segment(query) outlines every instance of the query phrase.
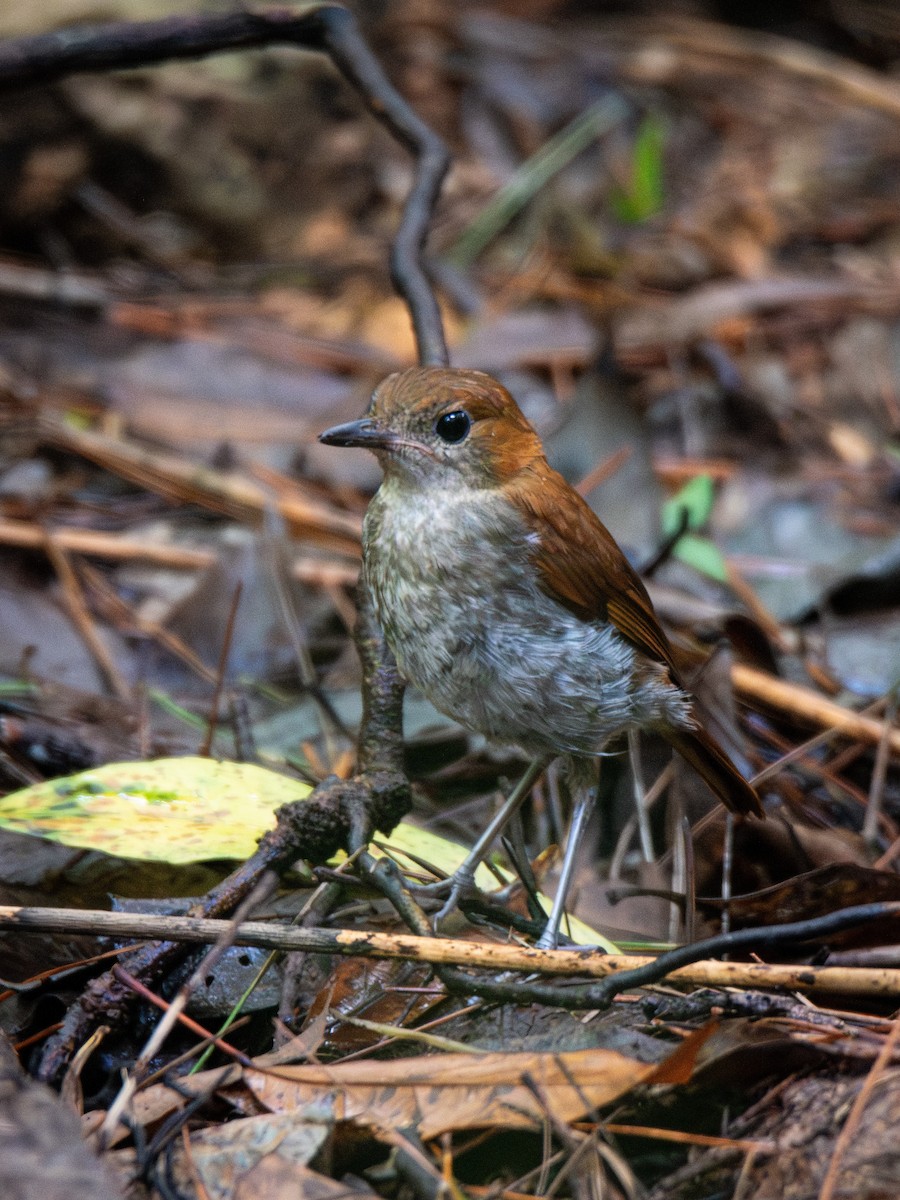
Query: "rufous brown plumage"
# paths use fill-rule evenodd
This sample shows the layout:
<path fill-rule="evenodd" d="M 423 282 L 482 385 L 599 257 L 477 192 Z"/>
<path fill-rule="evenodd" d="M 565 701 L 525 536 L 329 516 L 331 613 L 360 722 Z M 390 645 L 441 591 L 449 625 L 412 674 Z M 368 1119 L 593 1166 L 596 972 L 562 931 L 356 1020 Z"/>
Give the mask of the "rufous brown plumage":
<path fill-rule="evenodd" d="M 585 502 L 547 463 L 538 437 L 507 390 L 483 372 L 425 367 L 393 374 L 377 388 L 365 418 L 323 433 L 326 444 L 369 447 L 380 459 L 385 477 L 367 512 L 364 529 L 364 570 L 381 626 L 403 674 L 443 712 L 493 741 L 518 745 L 536 757 L 568 755 L 577 761 L 597 755 L 619 734 L 633 727 L 658 731 L 687 759 L 724 803 L 737 812 L 761 814 L 760 800 L 713 737 L 696 722 L 691 699 L 676 670 L 670 645 L 645 588 L 609 532 Z"/>

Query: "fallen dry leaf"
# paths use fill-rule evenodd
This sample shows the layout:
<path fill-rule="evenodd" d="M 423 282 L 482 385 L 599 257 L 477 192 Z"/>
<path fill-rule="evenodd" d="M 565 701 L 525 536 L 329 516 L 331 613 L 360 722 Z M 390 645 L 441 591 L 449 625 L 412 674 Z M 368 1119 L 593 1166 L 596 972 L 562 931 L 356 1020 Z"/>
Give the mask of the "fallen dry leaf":
<path fill-rule="evenodd" d="M 308 1194 L 299 1187 L 307 1164 L 321 1148 L 330 1132 L 328 1124 L 292 1120 L 284 1115 L 273 1114 L 226 1123 L 191 1134 L 189 1147 L 182 1146 L 176 1155 L 175 1168 L 187 1192 L 194 1190 L 190 1185 L 193 1175 L 198 1176 L 210 1200 L 231 1200 L 238 1196 L 265 1196 L 271 1200 L 282 1196 L 294 1198 Z M 310 1190 L 310 1195 L 327 1194 L 327 1189 L 347 1190 L 334 1182 L 310 1173 L 316 1181 L 321 1179 L 326 1188 Z"/>
<path fill-rule="evenodd" d="M 335 1120 L 354 1120 L 376 1129 L 414 1128 L 424 1141 L 448 1131 L 478 1127 L 531 1128 L 545 1120 L 545 1103 L 560 1122 L 578 1120 L 594 1108 L 608 1104 L 655 1073 L 655 1067 L 600 1048 L 555 1054 L 522 1052 L 487 1054 L 476 1058 L 461 1054 L 423 1056 L 391 1062 L 367 1061 L 331 1066 L 314 1065 L 280 1069 L 275 1075 L 246 1071 L 245 1082 L 260 1103 L 275 1112 L 331 1111 Z"/>

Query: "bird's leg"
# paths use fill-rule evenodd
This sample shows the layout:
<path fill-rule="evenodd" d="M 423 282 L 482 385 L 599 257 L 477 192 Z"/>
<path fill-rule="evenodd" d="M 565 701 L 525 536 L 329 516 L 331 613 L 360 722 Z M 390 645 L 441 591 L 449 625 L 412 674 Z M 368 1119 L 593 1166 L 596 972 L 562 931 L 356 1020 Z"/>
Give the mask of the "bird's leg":
<path fill-rule="evenodd" d="M 576 800 L 565 849 L 563 863 L 551 912 L 544 930 L 536 944 L 537 949 L 553 949 L 557 947 L 560 927 L 565 911 L 566 902 L 579 846 L 594 807 L 597 791 L 594 786 L 587 789 L 580 789 Z"/>
<path fill-rule="evenodd" d="M 649 815 L 646 800 L 647 793 L 641 769 L 639 735 L 637 728 L 630 728 L 627 735 L 629 756 L 632 775 L 636 818 L 638 827 L 640 844 L 645 862 L 652 863 L 655 859 Z"/>
<path fill-rule="evenodd" d="M 487 855 L 494 840 L 521 806 L 547 765 L 547 759 L 535 759 L 529 765 L 522 777 L 486 827 L 462 863 L 450 877 L 437 884 L 415 890 L 419 892 L 444 894 L 449 885 L 449 893 L 445 903 L 434 919 L 435 927 L 452 912 L 457 905 L 460 897 L 475 887 L 475 871 Z"/>

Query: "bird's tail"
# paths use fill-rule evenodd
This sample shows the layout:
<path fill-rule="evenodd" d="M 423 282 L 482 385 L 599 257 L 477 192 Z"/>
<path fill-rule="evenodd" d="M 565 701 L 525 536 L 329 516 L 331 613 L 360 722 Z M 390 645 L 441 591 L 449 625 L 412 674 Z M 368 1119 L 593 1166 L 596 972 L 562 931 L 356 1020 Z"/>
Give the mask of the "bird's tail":
<path fill-rule="evenodd" d="M 699 726 L 692 729 L 666 730 L 664 735 L 677 752 L 691 765 L 726 806 L 737 813 L 764 816 L 764 812 L 757 793 L 740 773 L 726 753 L 714 738 Z"/>

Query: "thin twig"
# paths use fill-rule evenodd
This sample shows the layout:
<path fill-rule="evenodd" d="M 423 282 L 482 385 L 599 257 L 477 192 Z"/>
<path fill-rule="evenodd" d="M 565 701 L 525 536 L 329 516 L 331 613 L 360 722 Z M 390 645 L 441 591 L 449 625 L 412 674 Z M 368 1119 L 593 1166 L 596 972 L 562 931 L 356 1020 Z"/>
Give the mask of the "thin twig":
<path fill-rule="evenodd" d="M 890 732 L 896 721 L 900 696 L 900 690 L 895 690 L 886 709 L 884 731 L 877 748 L 862 832 L 863 839 L 871 845 L 875 844 L 879 820 L 882 810 L 890 749 Z"/>
<path fill-rule="evenodd" d="M 808 921 L 738 931 L 704 940 L 655 957 L 607 954 L 593 949 L 542 950 L 510 943 L 469 942 L 461 939 L 317 928 L 300 929 L 256 921 L 243 923 L 234 943 L 287 952 L 296 951 L 378 959 L 403 959 L 447 967 L 460 966 L 497 973 L 514 971 L 572 978 L 585 977 L 601 982 L 574 986 L 511 984 L 500 998 L 522 1003 L 536 1002 L 586 1009 L 604 1006 L 615 993 L 667 979 L 674 983 L 713 987 L 736 987 L 764 990 L 783 989 L 887 997 L 900 996 L 900 969 L 841 968 L 711 960 L 711 955 L 822 939 L 867 922 L 897 918 L 900 902 L 883 902 L 847 909 Z M 214 942 L 230 922 L 189 917 L 50 908 L 0 906 L 0 928 L 23 934 L 45 932 L 84 933 L 96 936 L 143 937 L 195 943 Z M 504 990 L 504 982 L 459 974 L 469 989 L 476 993 Z"/>
<path fill-rule="evenodd" d="M 775 777 L 791 764 L 810 757 L 813 751 L 828 744 L 834 737 L 837 732 L 832 728 L 828 728 L 781 754 L 779 758 L 756 773 L 750 781 L 757 790 L 763 782 Z M 886 698 L 882 697 L 859 712 L 860 716 L 875 716 L 884 711 Z M 831 768 L 833 772 L 839 770 L 836 761 L 832 761 Z"/>
<path fill-rule="evenodd" d="M 620 879 L 625 858 L 637 827 L 637 819 L 636 814 L 631 814 L 625 823 L 617 841 L 609 869 L 609 878 L 614 881 Z M 674 777 L 674 759 L 668 763 L 648 790 L 644 798 L 644 807 L 649 811 L 672 781 Z"/>
<path fill-rule="evenodd" d="M 423 250 L 431 219 L 451 159 L 445 144 L 415 113 L 385 77 L 377 60 L 368 48 L 349 12 L 330 6 L 335 15 L 327 24 L 326 48 L 337 66 L 358 90 L 372 113 L 385 124 L 416 157 L 416 175 L 405 205 L 403 217 L 393 240 L 390 253 L 391 276 L 397 290 L 409 307 L 417 344 L 419 361 L 424 365 L 447 365 L 449 361 L 442 320 L 436 297 L 423 265 Z"/>
<path fill-rule="evenodd" d="M 69 528 L 52 529 L 53 540 L 62 550 L 120 561 L 140 560 L 173 569 L 201 569 L 211 567 L 217 560 L 216 552 L 208 549 L 158 543 L 99 531 Z M 0 521 L 0 545 L 39 549 L 45 547 L 47 531 L 35 523 L 23 520 L 7 519 Z"/>
<path fill-rule="evenodd" d="M 596 488 L 610 479 L 632 458 L 633 448 L 629 445 L 621 447 L 598 463 L 574 485 L 576 490 L 581 496 L 586 497 Z"/>
<path fill-rule="evenodd" d="M 44 547 L 59 579 L 64 605 L 72 622 L 86 646 L 108 687 L 121 700 L 128 701 L 132 699 L 130 687 L 120 672 L 108 647 L 101 637 L 90 614 L 79 580 L 66 552 L 57 544 L 52 534 L 46 533 Z"/>
<path fill-rule="evenodd" d="M 654 862 L 655 858 L 647 799 L 647 790 L 643 776 L 640 752 L 640 742 L 639 733 L 636 727 L 628 730 L 627 737 L 629 761 L 632 777 L 634 810 L 637 823 L 642 854 L 645 862 L 649 864 Z"/>
<path fill-rule="evenodd" d="M 889 726 L 885 735 L 885 723 L 838 705 L 809 688 L 780 679 L 757 669 L 736 662 L 731 668 L 731 679 L 736 692 L 743 700 L 751 700 L 815 725 L 827 728 L 848 737 L 854 738 L 875 746 L 886 736 L 892 753 L 900 753 L 900 729 Z"/>
<path fill-rule="evenodd" d="M 162 453 L 136 442 L 88 430 L 79 429 L 45 415 L 39 422 L 39 433 L 46 442 L 96 463 L 112 473 L 168 498 L 181 502 L 193 503 L 248 523 L 258 525 L 270 502 L 265 489 L 239 472 L 227 472 L 204 466 L 188 458 L 169 453 Z M 294 496 L 284 496 L 278 502 L 278 511 L 294 534 L 348 553 L 358 553 L 362 519 L 343 511 Z"/>
<path fill-rule="evenodd" d="M 216 675 L 183 640 L 171 631 L 150 618 L 139 614 L 124 601 L 101 573 L 83 560 L 79 565 L 79 574 L 91 593 L 94 602 L 106 620 L 129 632 L 138 632 L 155 641 L 167 651 L 182 662 L 200 678 L 210 685 L 215 683 Z"/>
<path fill-rule="evenodd" d="M 671 858 L 671 887 L 672 899 L 669 905 L 667 937 L 667 941 L 674 943 L 681 940 L 690 941 L 685 932 L 686 887 L 686 866 L 684 850 L 685 844 L 684 839 L 679 835 L 683 822 L 677 818 L 670 822 L 676 831 L 672 841 Z M 678 811 L 682 810 L 682 805 L 678 802 Z M 639 893 L 641 889 L 636 889 L 635 895 Z"/>
<path fill-rule="evenodd" d="M 722 850 L 721 898 L 723 903 L 721 911 L 720 924 L 722 933 L 729 933 L 731 924 L 730 900 L 732 895 L 732 878 L 734 862 L 735 824 L 734 814 L 728 810 L 725 815 Z"/>
<path fill-rule="evenodd" d="M 283 521 L 273 501 L 265 510 L 259 543 L 260 557 L 265 568 L 266 579 L 272 590 L 283 628 L 291 645 L 300 682 L 314 701 L 321 731 L 324 735 L 327 761 L 334 763 L 338 755 L 338 747 L 333 736 L 336 731 L 351 741 L 351 736 L 324 689 L 319 684 L 317 675 L 306 641 L 294 591 L 288 586 L 286 552 L 289 542 Z"/>
<path fill-rule="evenodd" d="M 644 83 L 664 84 L 673 79 L 681 80 L 699 59 L 704 64 L 715 63 L 717 70 L 726 71 L 730 82 L 736 67 L 772 78 L 781 73 L 809 81 L 829 93 L 836 93 L 854 104 L 864 106 L 896 118 L 900 115 L 900 90 L 895 79 L 840 55 L 781 35 L 728 27 L 722 23 L 695 18 L 662 16 L 651 23 L 645 21 L 642 26 L 643 37 L 623 66 L 630 76 Z"/>
<path fill-rule="evenodd" d="M 696 917 L 696 876 L 694 852 L 694 845 L 689 818 L 683 814 L 680 820 L 678 829 L 684 856 L 685 887 L 684 892 L 685 900 L 683 918 L 683 937 L 685 942 L 689 944 L 694 941 L 694 925 Z"/>
<path fill-rule="evenodd" d="M 141 561 L 176 570 L 203 570 L 214 566 L 219 557 L 215 550 L 172 543 L 158 543 L 124 535 L 97 530 L 58 527 L 51 530 L 55 543 L 65 551 L 118 562 Z M 326 589 L 355 586 L 359 573 L 358 561 L 327 560 L 300 555 L 289 563 L 288 570 L 291 576 L 301 582 Z M 42 550 L 46 544 L 47 530 L 36 523 L 17 519 L 0 520 L 0 545 L 21 548 Z"/>
<path fill-rule="evenodd" d="M 208 716 L 206 730 L 203 741 L 199 749 L 199 754 L 206 757 L 210 756 L 218 722 L 222 693 L 225 682 L 228 660 L 232 645 L 237 614 L 243 589 L 242 581 L 238 580 L 234 590 L 222 642 L 219 659 L 215 675 L 215 683 Z"/>

